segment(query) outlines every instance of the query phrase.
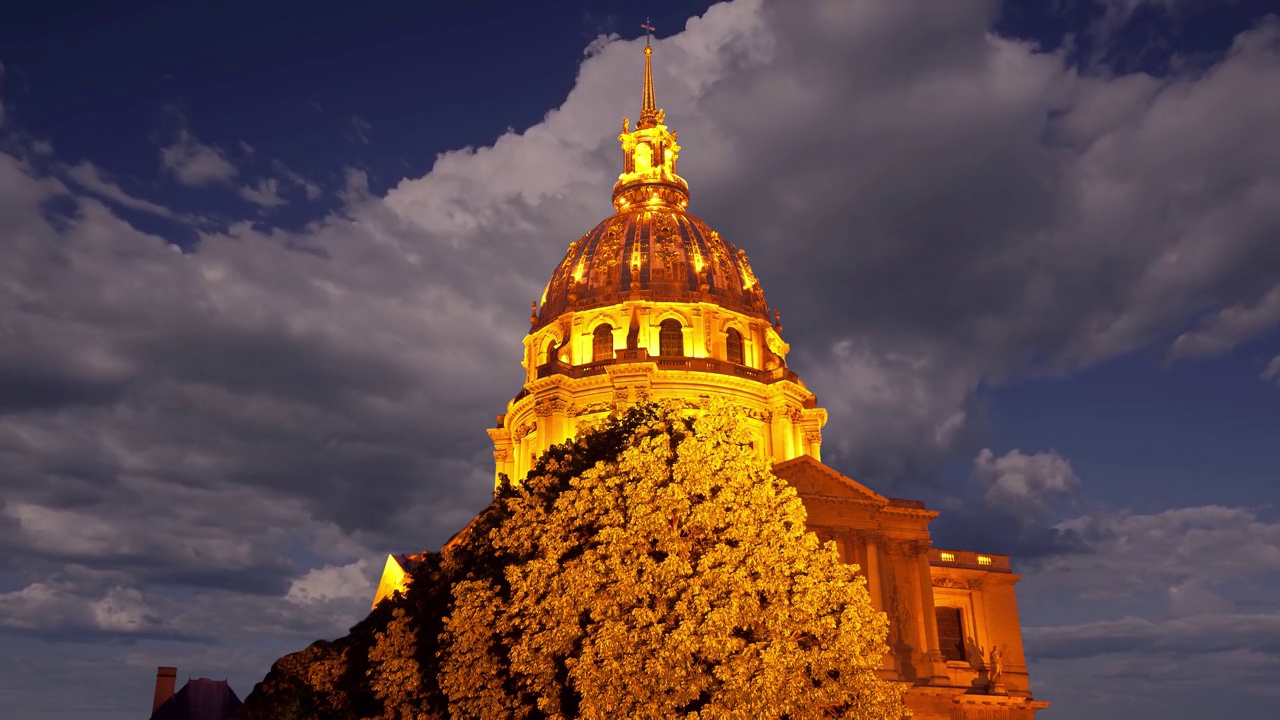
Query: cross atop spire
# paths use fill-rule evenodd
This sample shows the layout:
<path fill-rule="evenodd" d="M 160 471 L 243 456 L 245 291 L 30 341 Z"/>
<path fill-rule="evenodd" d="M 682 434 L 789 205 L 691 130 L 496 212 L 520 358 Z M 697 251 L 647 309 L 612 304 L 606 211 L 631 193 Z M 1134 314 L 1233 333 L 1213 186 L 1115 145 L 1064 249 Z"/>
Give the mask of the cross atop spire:
<path fill-rule="evenodd" d="M 641 113 L 636 128 L 641 129 L 654 127 L 661 123 L 661 111 L 657 109 L 653 86 L 651 63 L 652 48 L 648 42 L 654 29 L 647 20 L 641 27 L 647 30 L 649 34 L 646 36 L 644 81 Z"/>
<path fill-rule="evenodd" d="M 648 46 L 649 42 L 653 35 L 656 30 L 652 25 L 650 20 L 646 17 L 646 21 L 642 23 L 641 28 L 647 31 L 646 38 L 646 46 Z"/>

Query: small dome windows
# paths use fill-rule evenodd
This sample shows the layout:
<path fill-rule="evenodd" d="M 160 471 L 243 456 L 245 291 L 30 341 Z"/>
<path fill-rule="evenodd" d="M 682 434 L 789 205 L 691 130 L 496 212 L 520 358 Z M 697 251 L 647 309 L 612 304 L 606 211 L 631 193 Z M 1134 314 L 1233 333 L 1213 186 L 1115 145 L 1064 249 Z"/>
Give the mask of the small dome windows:
<path fill-rule="evenodd" d="M 613 329 L 611 325 L 605 323 L 596 327 L 593 332 L 592 357 L 592 362 L 601 362 L 614 359 L 614 346 Z"/>
<path fill-rule="evenodd" d="M 684 342 L 681 322 L 674 319 L 668 319 L 661 322 L 659 333 L 659 355 L 664 356 L 684 356 Z"/>
<path fill-rule="evenodd" d="M 744 365 L 743 337 L 740 332 L 734 328 L 729 328 L 726 334 L 726 360 L 731 363 L 739 365 Z"/>

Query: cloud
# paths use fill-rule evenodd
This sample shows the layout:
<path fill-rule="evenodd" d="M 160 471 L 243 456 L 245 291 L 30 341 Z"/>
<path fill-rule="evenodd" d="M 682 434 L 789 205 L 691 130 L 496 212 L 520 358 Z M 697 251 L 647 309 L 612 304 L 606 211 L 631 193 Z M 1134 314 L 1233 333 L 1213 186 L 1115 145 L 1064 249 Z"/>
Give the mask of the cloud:
<path fill-rule="evenodd" d="M 639 109 L 640 41 L 594 43 L 566 100 L 539 123 L 483 146 L 442 153 L 427 174 L 375 192 L 363 170 L 345 169 L 340 210 L 295 231 L 246 222 L 203 231 L 183 253 L 115 213 L 124 201 L 72 178 L 67 184 L 20 158 L 0 153 L 0 285 L 13 301 L 0 303 L 0 461 L 7 478 L 0 528 L 0 570 L 30 594 L 8 599 L 14 617 L 30 617 L 38 601 L 79 618 L 118 587 L 116 617 L 190 635 L 285 638 L 298 646 L 360 618 L 360 561 L 443 543 L 491 496 L 492 448 L 483 431 L 519 389 L 523 316 L 569 243 L 606 216 L 621 157 L 614 138 L 622 116 Z M 882 489 L 905 480 L 939 483 L 942 463 L 985 448 L 982 388 L 1042 375 L 1063 375 L 1171 339 L 1204 316 L 1257 304 L 1280 274 L 1279 97 L 1256 88 L 1280 86 L 1279 25 L 1271 20 L 1237 38 L 1229 53 L 1205 72 L 1157 78 L 1141 74 L 1081 75 L 1063 57 L 992 33 L 997 4 L 832 1 L 801 4 L 741 1 L 718 5 L 654 47 L 656 94 L 682 141 L 681 172 L 692 182 L 692 210 L 748 252 L 771 304 L 782 309 L 792 364 L 830 411 L 823 456 Z M 1218 508 L 1171 515 L 1093 514 L 1047 529 L 1045 544 L 1069 539 L 1075 552 L 1039 558 L 1019 590 L 1082 604 L 1148 603 L 1175 617 L 1241 616 L 1257 567 L 1270 567 L 1271 526 L 1250 511 Z M 1066 460 L 1050 453 L 978 455 L 984 492 L 1033 508 L 1063 494 L 1072 476 Z M 240 174 L 225 152 L 184 132 L 161 155 L 167 172 L 189 186 L 227 183 Z M 271 177 L 313 196 L 320 188 L 277 170 Z M 52 637 L 57 627 L 35 623 L 28 631 Z M 78 633 L 105 632 L 86 619 Z"/>
<path fill-rule="evenodd" d="M 336 600 L 356 600 L 367 604 L 371 602 L 376 586 L 375 580 L 371 577 L 370 569 L 373 565 L 366 558 L 362 558 L 353 563 L 341 566 L 329 565 L 312 570 L 293 581 L 285 597 L 292 602 L 306 604 Z"/>
<path fill-rule="evenodd" d="M 1265 381 L 1280 385 L 1280 354 L 1270 360 L 1260 377 Z"/>
<path fill-rule="evenodd" d="M 993 507 L 1006 508 L 1017 514 L 1039 514 L 1054 499 L 1069 495 L 1079 488 L 1080 482 L 1068 461 L 1054 452 L 1042 452 L 1029 455 L 1013 450 L 997 458 L 990 449 L 984 448 L 974 460 L 974 477 L 985 489 L 985 500 Z"/>
<path fill-rule="evenodd" d="M 367 172 L 356 168 L 348 167 L 344 169 L 344 188 L 337 194 L 347 206 L 357 205 L 369 199 L 370 193 Z"/>
<path fill-rule="evenodd" d="M 583 56 L 589 58 L 598 54 L 611 44 L 622 40 L 621 36 L 614 31 L 609 33 L 601 33 L 586 46 L 583 51 Z"/>
<path fill-rule="evenodd" d="M 1156 514 L 1114 513 L 1084 516 L 1061 522 L 1057 527 L 1078 537 L 1089 552 L 1047 559 L 1036 573 L 1041 581 L 1104 588 L 1109 596 L 1120 597 L 1150 590 L 1166 593 L 1191 581 L 1208 584 L 1237 580 L 1280 570 L 1280 523 L 1266 521 L 1251 509 L 1210 506 L 1173 509 Z"/>
<path fill-rule="evenodd" d="M 366 120 L 358 116 L 353 115 L 348 120 L 348 137 L 355 143 L 362 145 L 369 145 L 369 133 L 372 129 L 372 124 Z"/>
<path fill-rule="evenodd" d="M 950 453 L 977 441 L 984 422 L 978 387 L 1040 373 L 1062 373 L 1120 355 L 1161 336 L 1207 305 L 1235 305 L 1276 264 L 1270 230 L 1280 219 L 1266 189 L 1276 173 L 1253 148 L 1273 141 L 1274 100 L 1250 89 L 1280 78 L 1268 24 L 1243 37 L 1215 69 L 1196 77 L 1080 77 L 1059 56 L 989 34 L 995 6 L 923 10 L 925 5 L 832 3 L 780 14 L 767 2 L 721 4 L 654 48 L 659 99 L 686 146 L 680 162 L 692 185 L 693 209 L 749 252 L 771 302 L 782 308 L 794 366 L 832 412 L 824 446 L 835 463 L 882 487 L 904 478 L 929 480 Z M 183 254 L 80 197 L 76 224 L 59 228 L 37 210 L 57 190 L 22 164 L 0 165 L 0 182 L 7 183 L 5 216 L 24 233 L 7 235 L 7 282 L 30 296 L 9 318 L 3 363 L 22 383 L 22 414 L 7 416 L 10 451 L 24 478 L 14 500 L 42 506 L 121 482 L 138 461 L 158 482 L 227 487 L 302 501 L 315 522 L 417 544 L 424 530 L 446 538 L 486 496 L 490 457 L 482 429 L 518 388 L 521 317 L 570 241 L 609 212 L 607 190 L 617 172 L 616 121 L 639 101 L 638 42 L 606 42 L 584 61 L 572 93 L 541 123 L 485 146 L 443 153 L 428 174 L 376 195 L 362 170 L 347 169 L 342 211 L 295 233 L 243 224 L 203 234 L 194 252 Z M 190 180 L 234 177 L 234 166 L 184 131 L 173 157 L 212 157 L 220 172 L 193 172 Z M 48 498 L 34 490 L 49 476 L 66 485 L 67 498 Z M 80 485 L 62 479 L 70 461 L 90 469 Z M 74 448 L 52 439 L 81 438 Z"/>
<path fill-rule="evenodd" d="M 75 165 L 65 168 L 66 176 L 86 190 L 102 198 L 129 209 L 161 217 L 173 219 L 177 217 L 171 210 L 159 204 L 133 196 L 126 192 L 117 184 L 105 178 L 102 171 L 90 162 L 83 161 Z"/>
<path fill-rule="evenodd" d="M 253 186 L 242 186 L 239 191 L 239 195 L 244 199 L 263 208 L 279 207 L 289 202 L 280 196 L 280 181 L 274 178 L 260 178 Z"/>
<path fill-rule="evenodd" d="M 1141 711 L 1168 714 L 1212 688 L 1230 687 L 1242 708 L 1255 703 L 1249 698 L 1274 696 L 1274 676 L 1280 665 L 1280 591 L 1280 524 L 1251 509 L 1203 506 L 1146 514 L 1104 510 L 1063 522 L 1057 528 L 1076 537 L 1077 552 L 1044 557 L 1025 569 L 1018 593 L 1023 617 L 1060 618 L 1059 624 L 1028 624 L 1022 629 L 1033 676 L 1054 683 L 1052 692 L 1068 703 L 1081 703 L 1082 694 L 1101 694 L 1075 710 L 1092 716 L 1133 717 L 1143 699 L 1162 698 Z M 1197 717 L 1195 708 L 1179 716 Z"/>
<path fill-rule="evenodd" d="M 1254 302 L 1247 304 L 1235 305 L 1219 310 L 1203 320 L 1194 329 L 1179 335 L 1169 349 L 1168 355 L 1171 359 L 1180 358 L 1206 357 L 1221 354 L 1280 325 L 1280 285 L 1276 285 Z"/>
<path fill-rule="evenodd" d="M 1024 629 L 1025 640 L 1039 658 L 1052 659 L 1086 658 L 1115 653 L 1147 653 L 1155 651 L 1188 655 L 1199 655 L 1239 649 L 1263 648 L 1269 653 L 1280 651 L 1280 614 L 1224 614 L 1157 622 L 1132 617 L 1113 621 L 1105 621 L 1058 627 L 1029 627 Z"/>
<path fill-rule="evenodd" d="M 322 196 L 323 192 L 322 188 L 316 183 L 293 171 L 280 161 L 272 161 L 273 170 L 284 180 L 302 189 L 307 199 L 313 201 L 318 199 Z"/>
<path fill-rule="evenodd" d="M 160 151 L 161 167 L 172 175 L 179 183 L 192 187 L 202 187 L 229 181 L 239 173 L 238 168 L 228 160 L 224 151 L 216 146 L 201 143 L 187 129 L 181 128 L 175 142 Z"/>
<path fill-rule="evenodd" d="M 66 588 L 40 583 L 34 583 L 17 591 L 0 594 L 0 631 L 48 634 L 60 639 L 69 639 L 77 637 L 113 640 L 145 638 L 166 639 L 190 639 L 165 623 L 137 589 L 113 587 L 100 597 L 83 597 Z"/>

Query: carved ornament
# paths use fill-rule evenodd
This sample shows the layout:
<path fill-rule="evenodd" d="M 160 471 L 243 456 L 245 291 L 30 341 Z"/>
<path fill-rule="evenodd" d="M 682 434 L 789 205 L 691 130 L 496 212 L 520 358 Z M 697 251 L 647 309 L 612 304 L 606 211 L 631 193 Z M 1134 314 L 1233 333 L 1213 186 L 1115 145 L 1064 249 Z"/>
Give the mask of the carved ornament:
<path fill-rule="evenodd" d="M 883 546 L 883 548 L 886 554 L 899 557 L 914 558 L 926 553 L 932 544 L 927 540 L 889 541 Z"/>
<path fill-rule="evenodd" d="M 851 541 L 860 545 L 871 545 L 884 546 L 886 542 L 886 537 L 880 532 L 874 530 L 852 529 L 848 531 L 848 535 Z"/>
<path fill-rule="evenodd" d="M 567 414 L 571 417 L 579 417 L 584 415 L 608 412 L 613 409 L 611 404 L 606 402 L 597 402 L 588 404 L 581 406 L 571 406 Z"/>
<path fill-rule="evenodd" d="M 512 430 L 512 438 L 518 442 L 536 430 L 536 421 L 529 421 L 517 427 Z"/>

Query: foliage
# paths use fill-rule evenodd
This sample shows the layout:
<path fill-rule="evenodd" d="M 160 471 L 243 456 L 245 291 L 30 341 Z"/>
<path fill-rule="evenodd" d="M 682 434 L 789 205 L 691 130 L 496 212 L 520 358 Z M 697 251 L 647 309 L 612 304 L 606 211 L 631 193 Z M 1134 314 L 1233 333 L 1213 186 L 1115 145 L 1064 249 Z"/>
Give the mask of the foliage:
<path fill-rule="evenodd" d="M 906 715 L 899 686 L 877 678 L 888 624 L 883 614 L 875 612 L 855 566 L 840 563 L 835 547 L 806 532 L 804 509 L 794 490 L 774 476 L 751 448 L 749 433 L 730 405 L 715 403 L 696 417 L 673 407 L 646 405 L 609 420 L 545 455 L 520 487 L 506 483 L 463 535 L 415 571 L 408 595 L 384 603 L 346 639 L 281 660 L 245 704 L 250 718 L 303 717 L 282 712 L 296 706 L 314 718 L 670 718 L 891 718 Z"/>

